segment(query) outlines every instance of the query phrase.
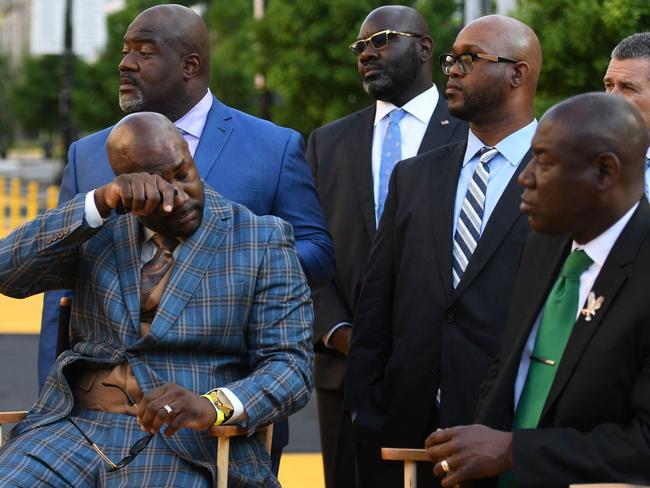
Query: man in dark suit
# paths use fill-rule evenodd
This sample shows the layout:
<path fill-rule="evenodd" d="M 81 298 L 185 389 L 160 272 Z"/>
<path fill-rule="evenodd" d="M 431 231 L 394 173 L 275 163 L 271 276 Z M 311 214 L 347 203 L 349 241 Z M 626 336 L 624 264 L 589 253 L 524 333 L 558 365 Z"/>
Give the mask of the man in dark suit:
<path fill-rule="evenodd" d="M 501 352 L 484 385 L 478 417 L 482 424 L 435 431 L 426 442 L 438 476 L 445 475 L 442 486 L 450 487 L 469 479 L 500 476 L 498 487 L 559 488 L 574 483 L 623 482 L 648 485 L 650 481 L 650 317 L 647 295 L 648 269 L 650 265 L 650 208 L 643 194 L 643 159 L 650 140 L 641 114 L 621 97 L 592 92 L 572 98 L 551 109 L 541 121 L 533 142 L 534 157 L 518 179 L 524 188 L 521 205 L 533 230 L 524 246 Z"/>
<path fill-rule="evenodd" d="M 261 439 L 254 434 L 260 427 L 286 416 L 307 403 L 312 385 L 311 296 L 295 250 L 290 225 L 276 217 L 256 216 L 245 207 L 227 200 L 202 182 L 185 141 L 175 126 L 161 114 L 146 112 L 129 115 L 113 128 L 106 146 L 116 177 L 110 182 L 44 213 L 0 241 L 0 292 L 20 298 L 58 287 L 75 288 L 70 324 L 72 348 L 58 356 L 39 398 L 0 451 L 0 486 L 5 488 L 59 486 L 80 487 L 110 486 L 207 488 L 214 486 L 217 442 L 206 432 L 213 424 L 234 423 L 244 426 L 250 435 L 235 439 L 230 452 L 229 479 L 233 487 L 280 487 Z"/>
<path fill-rule="evenodd" d="M 513 285 L 517 258 L 529 227 L 518 211 L 519 192 L 515 178 L 525 163 L 536 124 L 532 105 L 541 63 L 541 51 L 536 35 L 527 25 L 509 17 L 487 16 L 471 23 L 460 32 L 449 54 L 441 56 L 442 70 L 449 75 L 447 91 L 450 114 L 469 121 L 468 141 L 447 145 L 398 164 L 392 175 L 387 201 L 365 276 L 357 310 L 348 360 L 346 402 L 352 412 L 358 443 L 364 444 L 369 455 L 359 462 L 362 486 L 391 486 L 401 481 L 401 466 L 380 461 L 380 446 L 421 447 L 432 429 L 472 421 L 480 385 L 496 353 Z M 419 476 L 419 485 L 437 484 L 429 468 Z"/>
<path fill-rule="evenodd" d="M 374 105 L 315 130 L 308 140 L 307 155 L 334 243 L 337 266 L 336 276 L 323 287 L 314 291 L 315 314 L 314 339 L 317 352 L 315 363 L 317 396 L 326 487 L 331 488 L 346 488 L 355 486 L 354 479 L 352 428 L 349 413 L 343 409 L 344 375 L 353 317 L 367 260 L 376 230 L 379 197 L 381 156 L 390 113 L 400 108 L 407 112 L 399 123 L 401 140 L 401 154 L 396 154 L 391 162 L 410 157 L 467 136 L 467 124 L 449 115 L 446 100 L 440 96 L 432 80 L 432 63 L 433 43 L 426 20 L 414 9 L 402 6 L 386 6 L 372 11 L 363 23 L 357 41 L 352 45 L 364 89 L 378 101 Z M 373 46 L 386 30 L 395 32 L 418 33 L 418 38 L 388 33 L 385 45 Z"/>
<path fill-rule="evenodd" d="M 257 215 L 273 214 L 292 224 L 296 238 L 296 245 L 304 271 L 311 285 L 322 283 L 330 277 L 334 270 L 333 251 L 311 175 L 304 157 L 301 136 L 296 132 L 256 118 L 226 106 L 214 97 L 208 89 L 210 66 L 209 33 L 202 19 L 191 9 L 178 5 L 160 5 L 144 11 L 131 23 L 125 35 L 122 60 L 119 66 L 121 77 L 119 102 L 125 112 L 150 111 L 164 114 L 182 131 L 203 179 L 227 198 L 246 206 Z M 110 128 L 84 138 L 71 146 L 60 194 L 60 202 L 67 201 L 78 193 L 88 191 L 112 180 L 114 174 L 108 162 L 104 147 Z M 60 293 L 48 293 L 45 298 L 43 323 L 39 348 L 39 376 L 42 384 L 53 362 Z M 274 430 L 274 459 L 276 467 L 279 462 L 279 451 L 288 441 L 288 429 L 285 422 Z"/>

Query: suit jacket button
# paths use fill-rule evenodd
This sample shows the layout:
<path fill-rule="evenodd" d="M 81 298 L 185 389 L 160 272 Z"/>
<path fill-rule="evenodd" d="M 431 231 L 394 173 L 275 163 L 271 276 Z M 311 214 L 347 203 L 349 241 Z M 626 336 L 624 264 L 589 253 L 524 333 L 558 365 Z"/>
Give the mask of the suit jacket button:
<path fill-rule="evenodd" d="M 53 241 L 51 240 L 53 239 L 47 238 L 45 242 L 47 243 L 45 244 L 49 244 Z"/>
<path fill-rule="evenodd" d="M 449 324 L 454 324 L 456 318 L 454 313 L 452 312 L 450 312 L 446 314 L 445 318 L 445 322 Z"/>
<path fill-rule="evenodd" d="M 68 228 L 65 228 L 63 231 L 63 235 L 67 235 L 69 232 Z"/>

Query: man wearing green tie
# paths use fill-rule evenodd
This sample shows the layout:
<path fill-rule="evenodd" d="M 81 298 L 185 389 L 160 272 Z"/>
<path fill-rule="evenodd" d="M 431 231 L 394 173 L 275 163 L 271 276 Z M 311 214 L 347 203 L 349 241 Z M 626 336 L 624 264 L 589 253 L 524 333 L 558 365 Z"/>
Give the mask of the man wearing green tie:
<path fill-rule="evenodd" d="M 439 430 L 429 436 L 425 444 L 443 487 L 451 487 L 472 479 L 480 479 L 480 486 L 540 488 L 565 488 L 573 483 L 622 482 L 650 485 L 650 310 L 647 297 L 650 256 L 650 206 L 643 196 L 644 156 L 650 140 L 642 116 L 623 97 L 594 93 L 576 96 L 550 109 L 540 122 L 532 144 L 534 157 L 518 178 L 524 189 L 521 206 L 533 230 L 523 250 L 501 351 L 484 384 L 477 419 L 480 424 Z"/>

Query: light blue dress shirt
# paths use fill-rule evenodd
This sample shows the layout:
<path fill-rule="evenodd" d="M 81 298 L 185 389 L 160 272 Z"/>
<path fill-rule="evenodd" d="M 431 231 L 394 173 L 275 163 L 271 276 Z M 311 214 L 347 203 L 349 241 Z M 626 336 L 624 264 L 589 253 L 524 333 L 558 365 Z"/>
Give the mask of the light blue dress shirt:
<path fill-rule="evenodd" d="M 490 216 L 504 191 L 529 148 L 537 126 L 537 121 L 533 120 L 529 124 L 508 136 L 494 146 L 500 153 L 490 161 L 489 166 L 490 170 L 484 206 L 484 213 L 480 231 L 482 235 Z M 468 188 L 479 161 L 477 152 L 486 145 L 470 129 L 469 131 L 467 147 L 463 161 L 463 165 L 458 182 L 455 202 L 452 239 L 455 232 L 463 202 Z"/>

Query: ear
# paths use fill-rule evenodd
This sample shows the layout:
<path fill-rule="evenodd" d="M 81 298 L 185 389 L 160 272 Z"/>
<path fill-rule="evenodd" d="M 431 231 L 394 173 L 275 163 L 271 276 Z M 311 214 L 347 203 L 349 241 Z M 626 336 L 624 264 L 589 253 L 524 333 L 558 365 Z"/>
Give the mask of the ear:
<path fill-rule="evenodd" d="M 617 155 L 610 152 L 605 152 L 600 154 L 594 159 L 593 164 L 596 170 L 597 180 L 597 186 L 599 190 L 607 190 L 614 186 L 618 181 L 620 177 L 620 172 L 621 164 Z"/>
<path fill-rule="evenodd" d="M 513 69 L 513 72 L 511 80 L 511 85 L 514 87 L 522 86 L 529 76 L 530 70 L 530 65 L 526 62 L 522 61 L 516 63 L 512 65 Z"/>
<path fill-rule="evenodd" d="M 192 53 L 183 55 L 182 62 L 183 75 L 185 79 L 190 79 L 195 77 L 199 74 L 201 66 L 201 56 L 197 53 Z"/>
<path fill-rule="evenodd" d="M 432 38 L 429 36 L 424 36 L 419 39 L 418 46 L 419 44 L 419 59 L 421 63 L 425 63 L 429 61 L 432 57 L 434 44 Z"/>

